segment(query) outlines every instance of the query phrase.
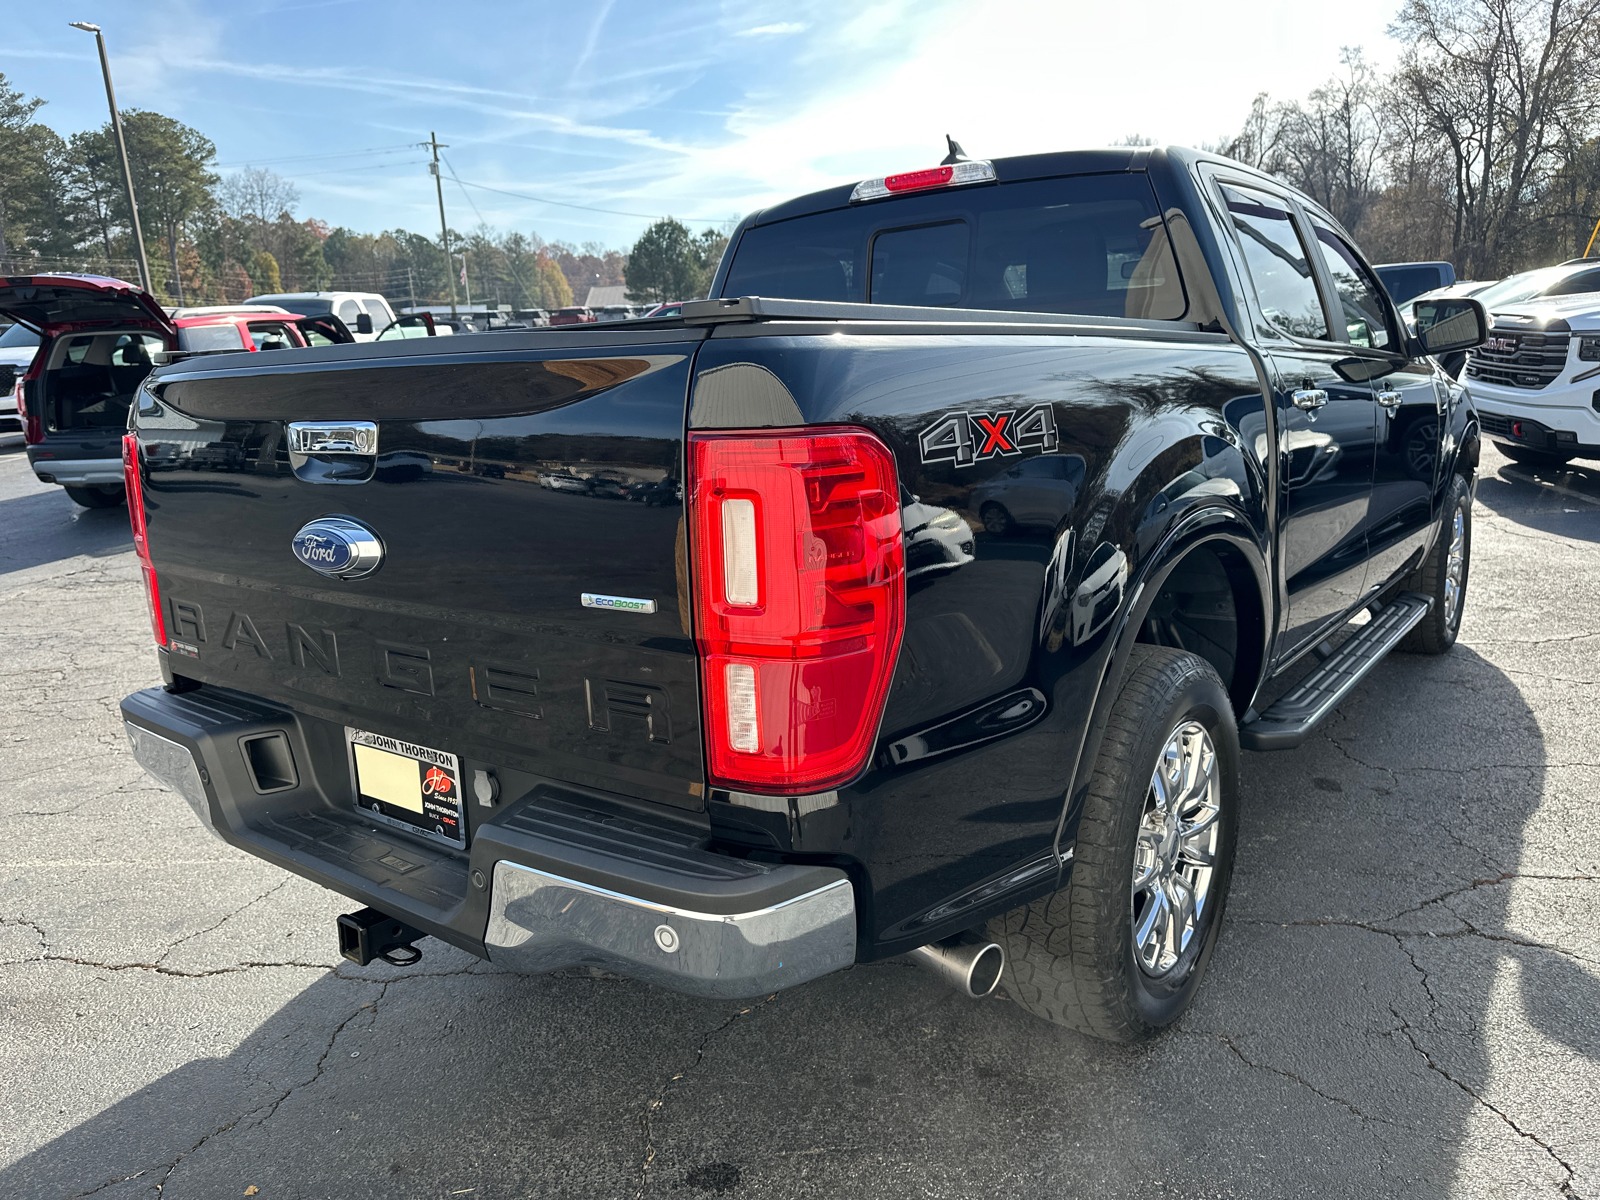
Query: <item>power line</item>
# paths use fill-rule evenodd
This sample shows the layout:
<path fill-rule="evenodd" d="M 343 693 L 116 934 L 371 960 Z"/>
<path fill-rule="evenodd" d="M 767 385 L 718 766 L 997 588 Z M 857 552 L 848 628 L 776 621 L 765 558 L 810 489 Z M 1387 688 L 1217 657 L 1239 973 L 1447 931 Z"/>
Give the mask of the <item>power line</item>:
<path fill-rule="evenodd" d="M 456 178 L 456 182 L 461 185 L 530 201 L 603 214 L 627 216 L 654 221 L 664 219 L 661 214 L 645 214 L 559 201 L 506 190 Z M 687 216 L 683 220 L 694 222 L 718 223 L 726 218 Z"/>
<path fill-rule="evenodd" d="M 254 166 L 288 162 L 305 161 L 357 156 L 380 153 L 392 153 L 414 148 L 418 144 L 412 143 L 406 143 L 389 146 L 321 154 L 276 157 L 267 159 L 257 159 L 215 164 L 219 169 Z"/>

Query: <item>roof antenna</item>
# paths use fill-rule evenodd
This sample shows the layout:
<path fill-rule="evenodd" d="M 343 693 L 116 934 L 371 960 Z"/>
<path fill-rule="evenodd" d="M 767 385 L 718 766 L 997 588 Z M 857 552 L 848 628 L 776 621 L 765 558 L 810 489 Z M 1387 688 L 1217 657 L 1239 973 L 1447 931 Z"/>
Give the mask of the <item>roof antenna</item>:
<path fill-rule="evenodd" d="M 960 144 L 947 133 L 946 137 L 948 148 L 947 156 L 941 161 L 940 166 L 949 165 L 961 162 L 968 161 L 965 151 Z"/>

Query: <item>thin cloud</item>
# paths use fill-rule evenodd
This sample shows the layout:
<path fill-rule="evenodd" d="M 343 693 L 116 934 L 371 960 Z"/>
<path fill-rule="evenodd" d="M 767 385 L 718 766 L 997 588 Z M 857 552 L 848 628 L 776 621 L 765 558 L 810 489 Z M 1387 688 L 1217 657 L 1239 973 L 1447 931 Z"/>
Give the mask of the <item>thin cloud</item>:
<path fill-rule="evenodd" d="M 796 22 L 784 22 L 759 26 L 743 30 L 737 31 L 735 36 L 744 37 L 764 37 L 787 36 L 802 33 L 809 27 L 805 24 Z"/>

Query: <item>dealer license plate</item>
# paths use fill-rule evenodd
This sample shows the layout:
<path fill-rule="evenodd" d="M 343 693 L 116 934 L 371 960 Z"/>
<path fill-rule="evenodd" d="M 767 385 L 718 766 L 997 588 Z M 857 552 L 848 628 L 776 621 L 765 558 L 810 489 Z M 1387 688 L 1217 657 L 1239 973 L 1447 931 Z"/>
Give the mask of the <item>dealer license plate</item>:
<path fill-rule="evenodd" d="M 459 761 L 454 754 L 347 726 L 345 730 L 358 807 L 366 814 L 386 824 L 462 847 L 466 836 Z"/>

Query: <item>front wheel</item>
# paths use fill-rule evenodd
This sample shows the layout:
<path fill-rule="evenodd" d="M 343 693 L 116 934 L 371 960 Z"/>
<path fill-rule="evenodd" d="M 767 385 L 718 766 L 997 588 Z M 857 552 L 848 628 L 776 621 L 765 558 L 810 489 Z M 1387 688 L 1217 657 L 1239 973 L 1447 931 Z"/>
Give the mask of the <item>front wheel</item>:
<path fill-rule="evenodd" d="M 1472 495 L 1467 480 L 1458 474 L 1451 479 L 1442 514 L 1441 527 L 1435 545 L 1423 563 L 1406 581 L 1405 588 L 1432 597 L 1433 604 L 1429 612 L 1407 635 L 1399 646 L 1404 651 L 1437 655 L 1447 652 L 1456 642 L 1462 619 L 1470 566 L 1472 523 Z"/>
<path fill-rule="evenodd" d="M 112 508 L 123 504 L 125 500 L 125 492 L 123 487 L 114 485 L 106 486 L 64 486 L 65 493 L 78 505 L 87 508 Z"/>
<path fill-rule="evenodd" d="M 1133 647 L 1125 681 L 1114 704 L 1085 801 L 1068 884 L 1052 896 L 1024 905 L 990 922 L 987 931 L 1007 949 L 1004 981 L 1009 996 L 1034 1015 L 1105 1040 L 1127 1042 L 1151 1036 L 1179 1019 L 1197 990 L 1216 941 L 1234 860 L 1239 790 L 1239 746 L 1235 719 L 1225 688 L 1211 665 L 1192 653 L 1141 644 Z"/>

